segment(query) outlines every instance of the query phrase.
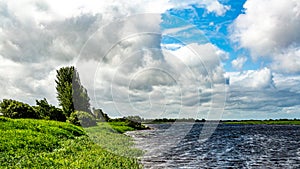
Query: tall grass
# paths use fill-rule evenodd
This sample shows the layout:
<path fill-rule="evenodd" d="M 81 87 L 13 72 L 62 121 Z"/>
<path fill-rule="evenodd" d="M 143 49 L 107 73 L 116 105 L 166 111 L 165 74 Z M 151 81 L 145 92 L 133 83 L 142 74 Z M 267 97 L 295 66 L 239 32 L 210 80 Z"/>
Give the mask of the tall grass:
<path fill-rule="evenodd" d="M 114 154 L 122 156 L 131 157 L 138 157 L 142 155 L 143 153 L 142 151 L 138 149 L 132 148 L 133 144 L 133 139 L 130 137 L 123 134 L 119 134 L 122 133 L 126 131 L 130 131 L 134 130 L 133 128 L 123 125 L 121 125 L 122 122 L 115 123 L 99 122 L 97 126 L 93 127 L 85 128 L 86 131 L 91 140 L 104 149 Z"/>
<path fill-rule="evenodd" d="M 121 155 L 117 152 L 133 152 L 130 154 L 137 155 L 141 152 L 131 148 L 132 142 L 127 136 L 117 133 L 109 127 L 101 124 L 96 127 L 84 129 L 67 123 L 53 121 L 26 119 L 12 119 L 0 117 L 0 168 L 106 168 L 110 169 L 121 168 L 141 168 L 136 158 Z M 115 149 L 119 151 L 112 149 L 114 145 L 118 145 Z M 104 145 L 97 144 L 102 141 Z M 107 147 L 111 147 L 110 151 Z"/>

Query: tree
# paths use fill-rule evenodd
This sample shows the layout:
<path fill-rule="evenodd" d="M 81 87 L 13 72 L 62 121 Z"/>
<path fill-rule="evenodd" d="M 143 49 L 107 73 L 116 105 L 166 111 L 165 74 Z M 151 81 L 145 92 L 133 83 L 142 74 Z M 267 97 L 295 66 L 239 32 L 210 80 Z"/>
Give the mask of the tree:
<path fill-rule="evenodd" d="M 103 112 L 102 109 L 97 109 L 93 108 L 93 113 L 96 119 L 100 120 L 104 122 L 110 121 L 108 120 L 110 119 L 108 115 Z"/>
<path fill-rule="evenodd" d="M 76 111 L 72 113 L 71 114 L 69 118 L 68 117 L 68 122 L 72 123 L 72 124 L 84 127 L 96 126 L 97 124 L 97 122 L 94 116 L 90 115 L 92 114 L 87 112 L 81 111 Z"/>
<path fill-rule="evenodd" d="M 129 116 L 125 118 L 127 118 L 127 119 L 132 121 L 141 123 L 143 120 L 140 116 Z"/>
<path fill-rule="evenodd" d="M 20 102 L 15 100 L 7 99 L 3 99 L 3 100 L 0 104 L 0 110 L 3 115 L 3 116 L 11 118 L 30 118 L 39 119 L 40 117 L 38 113 L 38 112 L 35 111 L 34 108 L 29 105 L 25 103 Z"/>
<path fill-rule="evenodd" d="M 56 108 L 55 106 L 49 104 L 45 97 L 43 100 L 36 100 L 36 105 L 38 105 L 34 107 L 36 111 L 40 114 L 41 118 L 48 120 L 65 121 L 66 121 L 66 117 L 63 113 L 63 112 L 60 108 Z"/>
<path fill-rule="evenodd" d="M 72 67 L 64 67 L 57 70 L 56 80 L 54 81 L 56 82 L 57 98 L 59 102 L 59 104 L 63 109 L 64 114 L 65 113 L 66 117 L 70 117 L 71 113 L 77 110 L 88 112 L 90 113 L 90 105 L 89 100 L 90 100 L 88 96 L 87 91 L 81 84 L 78 72 L 77 71 L 74 66 L 70 66 Z"/>
<path fill-rule="evenodd" d="M 91 114 L 90 105 L 89 100 L 90 102 L 90 99 L 88 95 L 87 90 L 82 86 L 80 81 L 79 74 L 76 70 L 77 69 L 74 69 L 72 83 L 72 90 L 73 90 L 72 94 L 73 98 L 73 102 L 75 110 L 83 111 L 87 112 Z"/>

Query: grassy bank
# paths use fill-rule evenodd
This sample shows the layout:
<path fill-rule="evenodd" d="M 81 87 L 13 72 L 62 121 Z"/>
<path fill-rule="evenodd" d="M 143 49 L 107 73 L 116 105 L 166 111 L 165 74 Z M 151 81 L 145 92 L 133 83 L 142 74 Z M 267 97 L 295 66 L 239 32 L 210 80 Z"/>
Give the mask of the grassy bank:
<path fill-rule="evenodd" d="M 113 124 L 101 123 L 94 127 L 84 129 L 67 123 L 53 121 L 26 119 L 12 119 L 0 117 L 0 168 L 112 168 L 140 168 L 135 156 L 141 155 L 141 151 L 131 148 L 132 144 L 131 138 L 119 133 L 115 130 L 112 129 Z M 131 156 L 121 156 L 126 153 Z"/>
<path fill-rule="evenodd" d="M 300 125 L 300 120 L 242 120 L 240 121 L 225 121 L 221 123 L 226 124 L 249 125 L 264 125 L 262 124 L 269 125 Z"/>

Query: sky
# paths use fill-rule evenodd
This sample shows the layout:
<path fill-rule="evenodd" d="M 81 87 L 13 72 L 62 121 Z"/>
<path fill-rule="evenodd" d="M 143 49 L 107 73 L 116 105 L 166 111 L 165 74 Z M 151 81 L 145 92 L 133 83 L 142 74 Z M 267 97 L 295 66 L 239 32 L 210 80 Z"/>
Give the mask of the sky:
<path fill-rule="evenodd" d="M 112 0 L 102 1 L 92 0 L 88 1 L 80 0 L 69 1 L 47 0 L 0 0 L 0 99 L 14 99 L 34 105 L 36 99 L 46 98 L 52 104 L 58 106 L 55 87 L 56 70 L 64 66 L 75 65 L 79 73 L 82 84 L 87 88 L 93 107 L 100 108 L 111 116 L 118 117 L 136 115 L 146 118 L 189 118 L 222 119 L 259 119 L 300 118 L 300 0 L 188 0 L 158 0 L 122 1 Z"/>

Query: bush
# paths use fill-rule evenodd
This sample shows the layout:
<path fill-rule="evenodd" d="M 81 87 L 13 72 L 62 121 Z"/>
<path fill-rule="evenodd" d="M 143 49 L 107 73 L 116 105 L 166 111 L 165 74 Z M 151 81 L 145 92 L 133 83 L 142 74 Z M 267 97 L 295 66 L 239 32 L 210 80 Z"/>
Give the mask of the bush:
<path fill-rule="evenodd" d="M 49 104 L 45 98 L 42 100 L 36 100 L 37 107 L 36 105 L 35 110 L 40 114 L 41 118 L 48 120 L 52 120 L 61 121 L 65 122 L 66 121 L 66 117 L 62 110 L 54 106 Z"/>
<path fill-rule="evenodd" d="M 69 118 L 68 117 L 68 122 L 72 123 L 72 124 L 80 126 L 80 125 L 84 127 L 96 126 L 97 125 L 96 120 L 93 115 L 90 114 L 86 112 L 82 111 L 76 111 L 72 113 L 71 114 Z"/>
<path fill-rule="evenodd" d="M 129 116 L 129 118 L 124 117 L 122 118 L 110 119 L 109 122 L 116 123 L 121 122 L 120 124 L 122 124 L 122 121 L 127 127 L 130 127 L 134 129 L 141 130 L 145 129 L 149 129 L 148 127 L 143 125 L 142 123 L 138 121 L 134 121 L 137 120 L 139 120 L 139 118 L 141 122 L 141 119 L 141 118 L 137 116 Z M 134 118 L 135 120 L 130 120 L 133 119 Z M 129 119 L 130 117 L 131 119 Z"/>
<path fill-rule="evenodd" d="M 93 108 L 93 113 L 96 119 L 100 120 L 98 121 L 106 122 L 110 120 L 109 116 L 102 111 L 102 109 L 97 109 Z"/>
<path fill-rule="evenodd" d="M 38 113 L 34 110 L 34 108 L 29 105 L 15 100 L 7 99 L 3 99 L 3 100 L 0 104 L 0 110 L 3 115 L 3 116 L 11 118 L 33 118 L 37 119 L 41 118 Z"/>

